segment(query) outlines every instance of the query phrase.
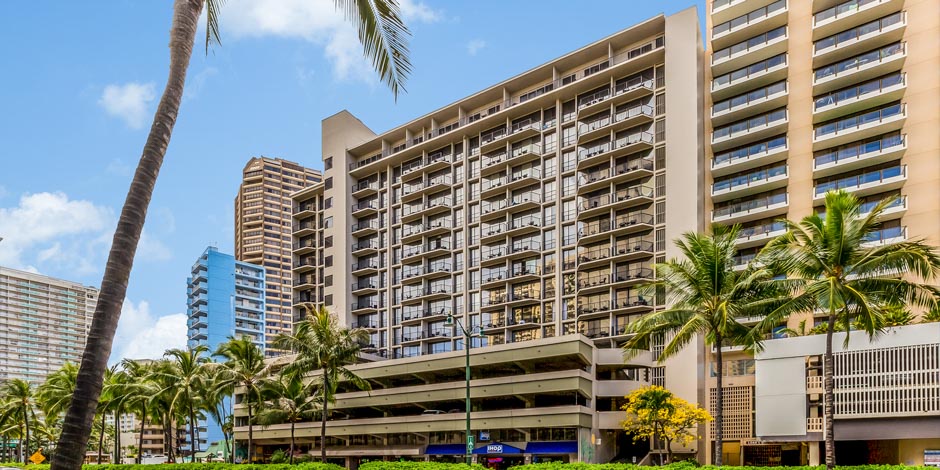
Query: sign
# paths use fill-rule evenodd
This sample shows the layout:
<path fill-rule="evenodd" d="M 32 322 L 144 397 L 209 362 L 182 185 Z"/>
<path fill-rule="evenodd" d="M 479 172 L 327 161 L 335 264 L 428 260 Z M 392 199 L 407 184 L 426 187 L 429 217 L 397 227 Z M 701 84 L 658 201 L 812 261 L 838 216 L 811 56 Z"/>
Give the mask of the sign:
<path fill-rule="evenodd" d="M 490 439 L 490 433 L 487 431 L 480 431 L 479 434 L 479 440 L 482 441 L 489 441 Z"/>
<path fill-rule="evenodd" d="M 474 446 L 474 439 L 472 435 L 468 435 L 467 438 L 467 453 L 472 453 Z"/>
<path fill-rule="evenodd" d="M 940 467 L 940 450 L 924 449 L 924 465 L 934 467 Z"/>
<path fill-rule="evenodd" d="M 495 444 L 493 445 L 488 445 L 487 448 L 487 453 L 490 454 L 499 454 L 503 453 L 503 446 L 500 444 Z"/>
<path fill-rule="evenodd" d="M 41 463 L 46 459 L 42 454 L 40 449 L 35 452 L 29 459 L 32 462 L 37 465 Z"/>

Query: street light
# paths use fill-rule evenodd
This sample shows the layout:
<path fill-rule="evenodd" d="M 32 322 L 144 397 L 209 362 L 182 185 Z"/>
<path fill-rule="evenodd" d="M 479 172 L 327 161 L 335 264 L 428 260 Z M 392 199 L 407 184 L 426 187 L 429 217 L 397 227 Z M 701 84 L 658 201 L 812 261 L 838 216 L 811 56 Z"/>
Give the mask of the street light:
<path fill-rule="evenodd" d="M 466 438 L 466 465 L 471 465 L 473 446 L 473 438 L 471 432 L 470 382 L 471 378 L 470 369 L 470 349 L 472 345 L 472 338 L 479 335 L 474 335 L 474 328 L 467 330 L 453 314 L 448 314 L 445 322 L 445 326 L 458 326 L 465 339 L 464 343 L 465 359 L 465 406 L 466 428 L 465 436 Z"/>

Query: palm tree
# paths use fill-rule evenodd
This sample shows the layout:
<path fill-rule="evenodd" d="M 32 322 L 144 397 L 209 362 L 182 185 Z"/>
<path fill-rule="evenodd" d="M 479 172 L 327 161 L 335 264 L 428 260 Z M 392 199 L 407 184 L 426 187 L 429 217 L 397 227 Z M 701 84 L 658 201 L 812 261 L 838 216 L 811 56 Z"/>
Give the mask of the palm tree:
<path fill-rule="evenodd" d="M 64 363 L 61 368 L 46 377 L 45 381 L 37 387 L 36 393 L 37 401 L 41 404 L 40 408 L 45 416 L 47 421 L 56 421 L 60 413 L 65 410 L 71 399 L 74 392 L 78 371 L 78 366 L 70 361 Z"/>
<path fill-rule="evenodd" d="M 108 359 L 149 204 L 178 115 L 200 15 L 206 8 L 206 50 L 212 42 L 220 42 L 219 15 L 222 0 L 175 0 L 169 47 L 170 52 L 169 75 L 138 165 L 129 189 L 112 242 L 90 331 L 86 343 L 73 400 L 66 414 L 59 443 L 57 459 L 53 462 L 51 470 L 75 469 L 82 464 Z M 365 55 L 396 98 L 404 89 L 404 84 L 411 68 L 407 44 L 410 33 L 403 21 L 397 0 L 334 0 L 336 7 L 344 12 L 346 20 L 356 28 Z"/>
<path fill-rule="evenodd" d="M 328 418 L 328 404 L 334 401 L 339 382 L 344 380 L 363 390 L 370 390 L 369 384 L 349 370 L 346 366 L 357 362 L 360 348 L 369 338 L 366 330 L 359 328 L 351 330 L 340 326 L 335 316 L 322 307 L 316 310 L 308 309 L 307 317 L 295 325 L 295 331 L 291 334 L 279 334 L 274 341 L 275 348 L 293 351 L 296 355 L 293 361 L 284 367 L 283 373 L 301 378 L 315 372 L 319 374 L 322 403 L 320 444 L 321 450 L 321 461 L 326 463 L 326 422 Z"/>
<path fill-rule="evenodd" d="M 7 400 L 4 409 L 0 412 L 6 420 L 16 423 L 20 429 L 19 436 L 23 441 L 20 448 L 21 455 L 24 464 L 28 464 L 28 457 L 30 452 L 31 422 L 36 420 L 34 390 L 30 382 L 16 378 L 3 383 L 0 392 Z M 25 426 L 25 432 L 22 431 Z"/>
<path fill-rule="evenodd" d="M 230 409 L 230 398 L 233 393 L 233 388 L 220 386 L 224 379 L 225 372 L 218 363 L 208 363 L 208 373 L 203 386 L 200 391 L 200 400 L 209 417 L 219 425 L 222 430 L 226 451 L 233 457 L 232 448 L 230 444 L 230 425 L 231 415 L 228 410 Z"/>
<path fill-rule="evenodd" d="M 779 263 L 790 277 L 773 282 L 790 294 L 787 302 L 772 310 L 757 326 L 765 331 L 783 321 L 792 313 L 823 311 L 827 317 L 826 346 L 824 361 L 824 422 L 827 470 L 835 466 L 833 427 L 834 397 L 832 337 L 838 326 L 848 332 L 853 328 L 864 331 L 871 338 L 884 328 L 885 314 L 900 304 L 931 308 L 937 305 L 937 289 L 927 284 L 940 274 L 940 260 L 936 249 L 919 240 L 870 247 L 867 242 L 879 227 L 881 213 L 896 199 L 892 197 L 879 202 L 868 214 L 863 213 L 858 199 L 852 194 L 840 190 L 827 193 L 825 199 L 825 217 L 815 214 L 805 217 L 799 222 L 785 221 L 788 232 L 768 244 L 762 254 L 770 262 Z M 906 279 L 901 276 L 913 276 L 919 280 Z"/>
<path fill-rule="evenodd" d="M 187 350 L 177 349 L 171 349 L 165 352 L 164 356 L 171 360 L 166 368 L 158 371 L 157 374 L 162 374 L 167 380 L 167 387 L 166 391 L 172 395 L 170 410 L 177 410 L 186 414 L 190 430 L 191 452 L 195 454 L 198 444 L 198 437 L 196 433 L 196 410 L 201 408 L 201 404 L 197 404 L 208 373 L 208 358 L 203 355 L 210 349 L 204 345 L 198 345 Z"/>
<path fill-rule="evenodd" d="M 248 415 L 248 450 L 247 454 L 248 462 L 252 463 L 253 425 L 253 413 L 256 403 L 260 397 L 269 372 L 264 363 L 264 355 L 260 348 L 248 336 L 240 338 L 233 338 L 219 346 L 214 355 L 225 357 L 225 362 L 221 362 L 221 372 L 215 386 L 233 390 L 237 387 L 244 389 L 245 396 L 244 400 Z"/>
<path fill-rule="evenodd" d="M 151 399 L 157 392 L 156 387 L 150 379 L 152 364 L 129 360 L 125 360 L 121 363 L 131 385 L 128 389 L 125 399 L 125 406 L 134 412 L 140 422 L 140 433 L 138 439 L 136 463 L 141 464 L 144 433 L 151 407 Z"/>
<path fill-rule="evenodd" d="M 675 242 L 685 259 L 675 259 L 656 265 L 656 280 L 645 288 L 652 291 L 659 290 L 665 292 L 668 308 L 650 313 L 630 325 L 629 331 L 635 334 L 624 344 L 626 358 L 632 357 L 642 350 L 648 350 L 654 338 L 672 337 L 665 346 L 658 360 L 662 362 L 678 353 L 699 335 L 703 336 L 706 344 L 715 346 L 716 354 L 715 362 L 716 397 L 714 464 L 720 466 L 722 462 L 723 391 L 722 387 L 723 369 L 722 346 L 746 344 L 748 328 L 739 321 L 760 313 L 752 307 L 757 300 L 766 299 L 771 293 L 764 282 L 773 277 L 772 270 L 755 264 L 741 270 L 734 270 L 735 243 L 738 236 L 738 227 L 712 226 L 712 235 L 688 232 Z"/>
<path fill-rule="evenodd" d="M 98 402 L 97 409 L 97 415 L 100 416 L 98 448 L 97 457 L 97 465 L 102 463 L 103 450 L 106 434 L 106 420 L 107 416 L 112 409 L 115 402 L 115 397 L 112 393 L 116 391 L 112 384 L 117 365 L 107 368 L 104 378 L 104 382 L 101 395 Z"/>
<path fill-rule="evenodd" d="M 291 375 L 281 375 L 279 378 L 268 382 L 263 391 L 266 408 L 258 412 L 258 422 L 263 425 L 277 424 L 285 422 L 290 422 L 290 451 L 289 463 L 293 464 L 295 449 L 295 424 L 308 418 L 321 409 L 321 397 L 317 390 L 322 391 L 322 387 L 314 387 L 313 383 L 307 383 L 301 378 Z"/>

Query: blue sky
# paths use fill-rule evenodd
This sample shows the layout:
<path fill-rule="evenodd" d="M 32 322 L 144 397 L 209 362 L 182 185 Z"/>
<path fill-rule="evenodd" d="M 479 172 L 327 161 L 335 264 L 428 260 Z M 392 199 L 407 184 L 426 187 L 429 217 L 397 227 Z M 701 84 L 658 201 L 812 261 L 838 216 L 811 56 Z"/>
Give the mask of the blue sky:
<path fill-rule="evenodd" d="M 363 62 L 356 38 L 333 10 L 333 0 L 228 0 L 221 15 L 223 44 L 206 55 L 198 42 L 189 71 L 186 95 L 155 193 L 130 285 L 112 357 L 158 357 L 164 348 L 185 344 L 185 279 L 192 263 L 210 243 L 229 253 L 233 245 L 233 201 L 243 164 L 254 155 L 281 157 L 320 169 L 320 120 L 345 108 L 380 132 L 664 11 L 669 14 L 697 4 L 701 15 L 703 1 L 564 1 L 558 0 L 449 2 L 430 0 L 402 0 L 403 11 L 414 35 L 411 44 L 414 72 L 397 104 Z M 18 2 L 7 4 L 0 19 L 0 53 L 6 66 L 0 80 L 0 238 L 0 265 L 39 272 L 98 286 L 113 228 L 166 78 L 171 1 L 116 0 L 96 2 Z"/>

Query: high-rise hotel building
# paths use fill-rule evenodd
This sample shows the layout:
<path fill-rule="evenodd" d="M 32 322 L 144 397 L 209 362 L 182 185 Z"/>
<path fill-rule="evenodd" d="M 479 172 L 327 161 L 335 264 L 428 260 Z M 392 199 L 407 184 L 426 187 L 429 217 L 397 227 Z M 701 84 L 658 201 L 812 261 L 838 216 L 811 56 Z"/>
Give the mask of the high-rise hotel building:
<path fill-rule="evenodd" d="M 869 243 L 875 245 L 915 238 L 940 244 L 940 133 L 940 0 L 708 0 L 707 5 L 707 57 L 705 61 L 707 206 L 711 222 L 742 225 L 738 259 L 742 267 L 771 239 L 785 232 L 779 218 L 795 220 L 822 210 L 825 192 L 839 188 L 856 193 L 869 208 L 885 197 L 896 197 Z M 739 352 L 726 355 L 724 450 L 726 464 L 819 464 L 821 452 L 822 424 L 820 345 L 800 338 L 772 340 L 767 353 L 750 356 Z M 904 328 L 897 338 L 870 344 L 860 335 L 852 337 L 853 347 L 836 353 L 836 461 L 842 464 L 888 460 L 853 460 L 863 455 L 894 455 L 894 462 L 923 462 L 917 451 L 927 445 L 909 439 L 940 438 L 936 420 L 929 425 L 904 420 L 906 410 L 874 403 L 909 399 L 922 417 L 940 415 L 936 382 L 875 383 L 871 377 L 935 372 L 940 340 Z M 811 328 L 822 319 L 809 316 L 789 320 L 791 329 Z M 919 390 L 934 390 L 921 398 Z M 873 361 L 863 367 L 861 359 Z"/>
<path fill-rule="evenodd" d="M 80 363 L 86 340 L 97 302 L 98 289 L 73 282 L 7 268 L 0 267 L 0 382 L 12 379 L 25 379 L 38 386 L 47 375 L 59 369 L 65 362 Z"/>
<path fill-rule="evenodd" d="M 280 158 L 257 157 L 249 160 L 243 170 L 242 182 L 235 200 L 235 259 L 265 267 L 265 299 L 266 303 L 265 324 L 266 354 L 270 356 L 279 355 L 279 351 L 272 347 L 271 342 L 278 333 L 291 332 L 293 323 L 292 264 L 292 219 L 293 207 L 291 194 L 321 181 L 320 172 Z"/>

